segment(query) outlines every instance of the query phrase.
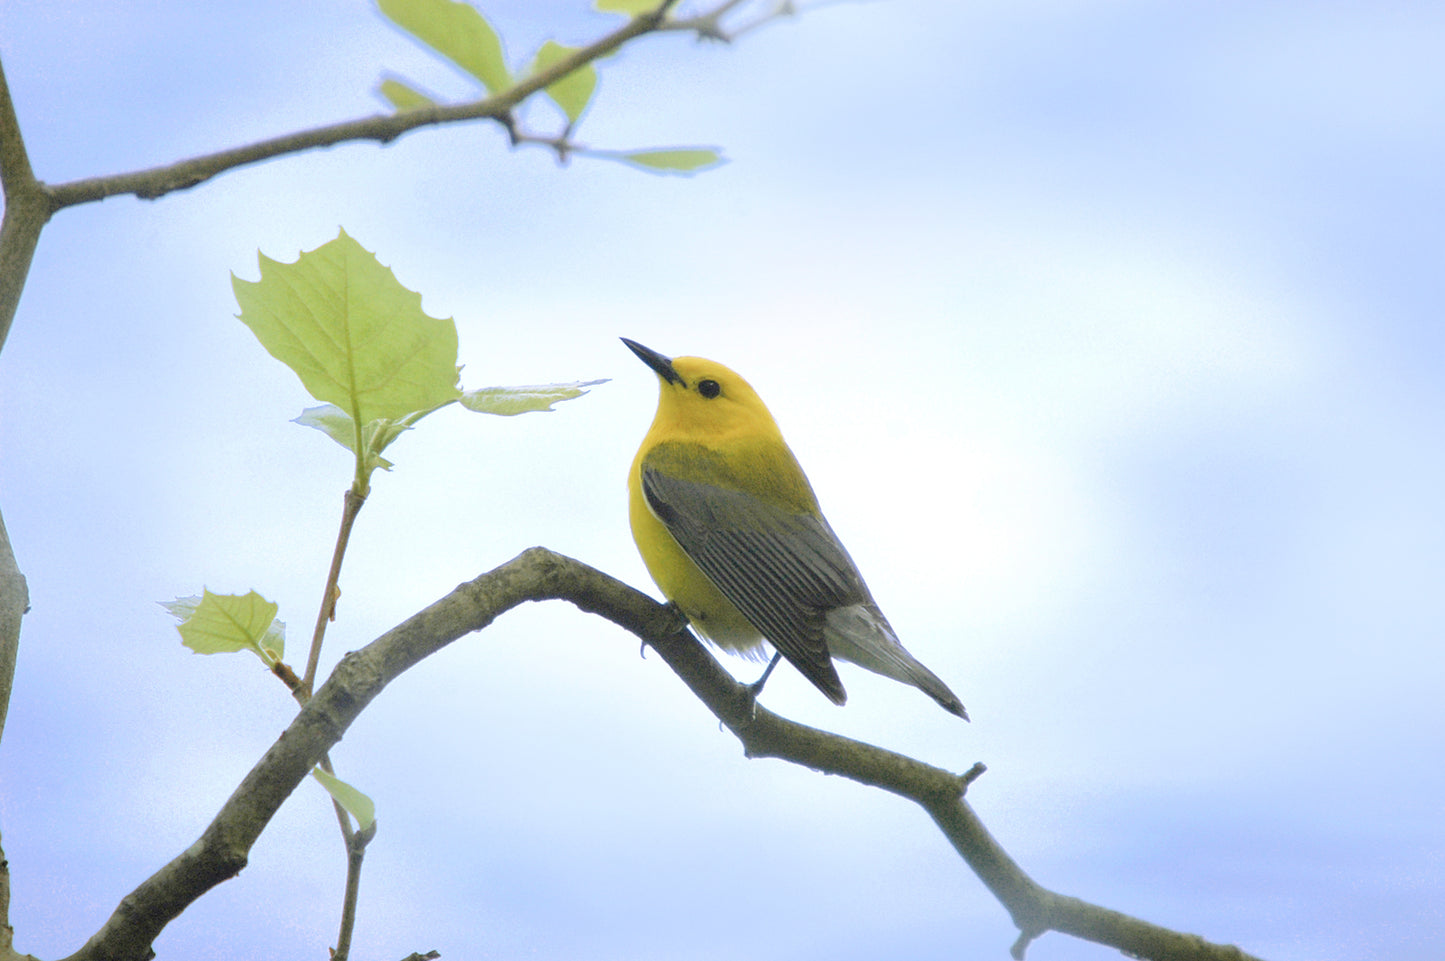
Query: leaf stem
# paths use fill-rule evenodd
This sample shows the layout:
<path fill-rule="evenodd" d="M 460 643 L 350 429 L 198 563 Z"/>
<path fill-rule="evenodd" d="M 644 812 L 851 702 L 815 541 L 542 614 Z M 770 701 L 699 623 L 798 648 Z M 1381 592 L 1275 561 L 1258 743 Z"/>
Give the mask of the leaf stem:
<path fill-rule="evenodd" d="M 351 491 L 358 494 L 363 500 L 369 492 L 369 478 L 373 468 L 368 468 L 368 446 L 365 427 L 360 419 L 360 411 L 353 392 L 350 414 L 353 425 L 353 438 L 356 466 L 355 474 Z"/>

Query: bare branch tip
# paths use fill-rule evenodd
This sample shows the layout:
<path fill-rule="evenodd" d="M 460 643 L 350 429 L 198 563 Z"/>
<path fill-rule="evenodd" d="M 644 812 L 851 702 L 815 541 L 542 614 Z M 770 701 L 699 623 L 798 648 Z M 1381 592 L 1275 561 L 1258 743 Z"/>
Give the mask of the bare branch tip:
<path fill-rule="evenodd" d="M 359 850 L 364 850 L 375 837 L 378 827 L 378 822 L 374 817 L 367 826 L 354 834 L 353 838 L 353 842 Z"/>
<path fill-rule="evenodd" d="M 518 128 L 515 118 L 511 112 L 507 111 L 502 113 L 495 117 L 496 121 L 501 124 L 507 133 L 510 143 L 513 148 L 517 147 L 522 141 L 522 135 Z"/>

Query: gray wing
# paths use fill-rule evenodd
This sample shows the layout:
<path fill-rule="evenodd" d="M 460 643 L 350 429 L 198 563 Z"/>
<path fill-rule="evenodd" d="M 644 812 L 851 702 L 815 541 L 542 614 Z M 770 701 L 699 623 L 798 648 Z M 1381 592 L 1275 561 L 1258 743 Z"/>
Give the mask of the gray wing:
<path fill-rule="evenodd" d="M 846 695 L 832 662 L 823 631 L 828 610 L 869 601 L 869 595 L 853 562 L 824 519 L 804 514 L 795 514 L 759 501 L 750 495 L 707 484 L 679 479 L 642 467 L 643 492 L 649 506 L 696 565 L 780 653 L 835 703 L 843 704 Z"/>

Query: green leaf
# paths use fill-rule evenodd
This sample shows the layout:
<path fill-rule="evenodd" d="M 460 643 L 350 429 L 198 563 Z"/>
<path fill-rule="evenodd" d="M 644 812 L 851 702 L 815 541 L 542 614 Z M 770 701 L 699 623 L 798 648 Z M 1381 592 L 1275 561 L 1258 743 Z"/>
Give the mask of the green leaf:
<path fill-rule="evenodd" d="M 356 431 L 351 416 L 336 406 L 328 404 L 304 409 L 300 416 L 293 418 L 292 422 L 322 431 L 347 450 L 355 454 Z M 363 430 L 362 440 L 368 453 L 368 458 L 364 469 L 368 472 L 378 468 L 390 471 L 394 465 L 388 460 L 379 456 L 380 448 L 376 447 L 374 441 L 379 425 L 393 423 L 389 421 L 374 421 Z M 394 440 L 395 436 L 387 438 L 387 442 Z"/>
<path fill-rule="evenodd" d="M 367 473 L 379 467 L 389 471 L 394 465 L 379 454 L 422 418 L 455 400 L 450 400 L 427 410 L 413 412 L 399 419 L 378 419 L 367 424 L 360 434 L 367 459 L 366 468 Z M 301 415 L 292 419 L 293 423 L 314 428 L 326 434 L 347 450 L 355 454 L 356 431 L 351 417 L 338 407 L 329 404 L 304 409 Z"/>
<path fill-rule="evenodd" d="M 398 112 L 435 106 L 438 101 L 395 77 L 387 77 L 382 80 L 377 89 L 378 93 Z"/>
<path fill-rule="evenodd" d="M 312 775 L 328 792 L 357 822 L 359 829 L 364 831 L 375 822 L 375 803 L 365 794 L 346 782 L 325 771 L 318 766 L 311 771 Z"/>
<path fill-rule="evenodd" d="M 543 90 L 553 100 L 568 118 L 570 123 L 575 124 L 580 118 L 596 89 L 597 75 L 591 64 L 586 64 L 559 79 Z M 574 53 L 577 49 L 561 45 L 549 39 L 537 53 L 532 66 L 532 73 L 540 73 Z"/>
<path fill-rule="evenodd" d="M 192 615 L 202 600 L 201 596 L 196 595 L 184 596 L 168 602 L 164 601 L 158 603 L 180 621 L 184 621 Z"/>
<path fill-rule="evenodd" d="M 379 9 L 391 21 L 480 81 L 490 93 L 496 93 L 509 87 L 512 82 L 499 36 L 481 13 L 473 6 L 452 0 L 378 0 Z"/>
<path fill-rule="evenodd" d="M 709 148 L 673 148 L 619 152 L 611 153 L 597 152 L 597 155 L 616 159 L 643 170 L 656 173 L 689 175 L 704 169 L 716 166 L 725 162 L 719 151 Z"/>
<path fill-rule="evenodd" d="M 171 602 L 162 602 L 162 606 L 182 622 L 177 626 L 184 645 L 201 654 L 229 653 L 249 649 L 270 666 L 284 658 L 284 623 L 277 619 L 278 605 L 266 600 L 254 590 L 245 595 L 217 595 L 206 589 L 201 597 L 183 597 Z"/>
<path fill-rule="evenodd" d="M 484 388 L 463 392 L 460 403 L 469 410 L 505 416 L 512 416 L 533 411 L 552 411 L 554 404 L 579 397 L 589 392 L 585 388 L 605 383 L 606 379 L 570 383 L 529 386 Z"/>
<path fill-rule="evenodd" d="M 259 255 L 261 280 L 249 283 L 233 275 L 233 290 L 242 310 L 240 316 L 270 353 L 294 370 L 312 396 L 345 410 L 356 424 L 383 418 L 397 419 L 419 410 L 431 409 L 458 398 L 457 331 L 453 320 L 433 318 L 422 312 L 420 295 L 401 286 L 393 274 L 342 230 L 336 239 L 302 256 L 293 264 L 284 264 Z"/>
<path fill-rule="evenodd" d="M 356 453 L 355 447 L 356 433 L 352 419 L 345 411 L 335 405 L 327 404 L 319 406 L 306 408 L 291 422 L 320 430 L 349 451 Z"/>
<path fill-rule="evenodd" d="M 619 13 L 631 16 L 635 16 L 654 11 L 660 6 L 659 0 L 596 0 L 594 7 L 597 11 L 607 13 Z"/>

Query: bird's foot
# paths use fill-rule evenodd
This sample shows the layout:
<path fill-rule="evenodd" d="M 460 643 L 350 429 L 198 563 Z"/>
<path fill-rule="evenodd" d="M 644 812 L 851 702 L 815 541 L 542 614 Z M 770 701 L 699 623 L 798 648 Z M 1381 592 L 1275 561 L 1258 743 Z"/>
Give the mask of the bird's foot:
<path fill-rule="evenodd" d="M 689 618 L 675 602 L 670 601 L 663 606 L 671 619 L 668 623 L 666 634 L 672 634 L 682 632 L 690 626 L 691 622 Z"/>
<path fill-rule="evenodd" d="M 782 657 L 781 653 L 775 653 L 761 676 L 754 682 L 746 687 L 755 714 L 758 699 L 769 677 L 778 664 Z"/>
<path fill-rule="evenodd" d="M 655 633 L 660 636 L 669 636 L 686 630 L 690 625 L 690 620 L 676 603 L 669 601 L 661 606 L 661 615 L 657 621 L 655 629 L 650 629 L 648 633 Z M 640 647 L 639 656 L 645 659 L 646 651 L 649 645 L 647 640 L 643 637 Z"/>

